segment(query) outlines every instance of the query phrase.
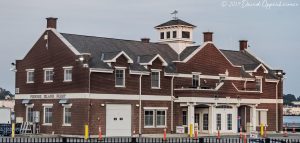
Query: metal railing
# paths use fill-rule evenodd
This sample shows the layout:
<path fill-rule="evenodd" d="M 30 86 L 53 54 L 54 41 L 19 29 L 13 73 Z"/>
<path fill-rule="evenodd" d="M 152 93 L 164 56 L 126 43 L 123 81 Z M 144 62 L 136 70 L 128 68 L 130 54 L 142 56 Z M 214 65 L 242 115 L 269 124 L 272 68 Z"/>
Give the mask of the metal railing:
<path fill-rule="evenodd" d="M 247 138 L 249 139 L 231 138 L 219 138 L 221 139 L 213 138 L 196 138 L 198 139 L 190 138 L 168 138 L 165 140 L 162 138 L 150 138 L 120 137 L 116 137 L 108 138 L 110 137 L 103 138 L 100 140 L 96 138 L 91 138 L 86 140 L 82 138 L 60 137 L 55 138 L 31 137 L 26 138 L 24 137 L 11 138 L 7 137 L 0 137 L 0 143 L 300 143 L 300 139 L 287 139 L 289 138 L 283 139 L 268 138 L 262 139 L 253 139 Z"/>

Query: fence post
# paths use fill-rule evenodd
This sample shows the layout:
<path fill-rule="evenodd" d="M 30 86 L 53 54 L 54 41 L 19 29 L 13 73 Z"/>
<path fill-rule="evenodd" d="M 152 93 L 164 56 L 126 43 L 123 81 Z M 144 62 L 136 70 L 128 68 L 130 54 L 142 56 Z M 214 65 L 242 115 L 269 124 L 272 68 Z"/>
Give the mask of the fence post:
<path fill-rule="evenodd" d="M 137 137 L 132 137 L 132 139 L 131 143 L 137 143 L 136 138 Z"/>
<path fill-rule="evenodd" d="M 62 143 L 67 143 L 67 138 L 65 137 L 62 138 Z"/>
<path fill-rule="evenodd" d="M 200 137 L 202 138 L 199 138 L 199 143 L 204 143 L 204 138 Z"/>
<path fill-rule="evenodd" d="M 270 138 L 266 138 L 265 141 L 265 143 L 271 143 L 271 142 Z"/>

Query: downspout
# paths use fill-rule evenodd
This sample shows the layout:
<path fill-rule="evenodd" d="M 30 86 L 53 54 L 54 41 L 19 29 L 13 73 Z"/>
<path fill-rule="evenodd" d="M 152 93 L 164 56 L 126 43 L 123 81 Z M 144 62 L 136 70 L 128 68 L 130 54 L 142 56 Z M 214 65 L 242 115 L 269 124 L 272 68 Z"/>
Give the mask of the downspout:
<path fill-rule="evenodd" d="M 279 81 L 277 81 L 276 84 L 276 132 L 278 132 L 278 85 Z"/>
<path fill-rule="evenodd" d="M 88 88 L 89 99 L 88 112 L 88 122 L 87 126 L 88 124 L 89 135 L 90 137 L 90 125 L 89 127 L 90 123 L 90 116 L 91 102 L 91 98 L 90 100 L 91 93 L 90 95 L 91 91 L 91 88 L 90 90 L 91 84 L 90 78 L 91 80 L 90 76 L 91 78 L 91 71 L 89 68 L 89 73 Z"/>
<path fill-rule="evenodd" d="M 141 128 L 141 118 L 142 106 L 141 103 L 142 105 L 141 99 L 142 89 L 141 88 L 142 74 L 140 74 L 139 81 L 139 135 L 140 137 L 142 133 Z"/>
<path fill-rule="evenodd" d="M 174 104 L 173 106 L 174 102 L 173 104 L 174 100 L 174 89 L 173 91 L 174 87 L 173 88 L 174 82 L 173 84 L 174 80 L 174 76 L 172 76 L 171 83 L 171 133 L 173 133 L 174 129 L 173 124 L 174 112 L 173 114 L 174 110 L 174 106 L 173 108 Z"/>

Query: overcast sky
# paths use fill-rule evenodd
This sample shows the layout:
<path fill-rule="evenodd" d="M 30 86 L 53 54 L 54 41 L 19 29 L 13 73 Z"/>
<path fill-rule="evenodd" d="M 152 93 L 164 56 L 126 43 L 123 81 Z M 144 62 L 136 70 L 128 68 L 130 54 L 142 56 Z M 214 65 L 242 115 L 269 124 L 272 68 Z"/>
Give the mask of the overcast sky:
<path fill-rule="evenodd" d="M 46 22 L 45 18 L 50 16 L 58 18 L 58 31 L 60 32 L 108 37 L 126 39 L 138 40 L 142 37 L 149 37 L 153 41 L 157 41 L 159 35 L 152 27 L 172 19 L 170 13 L 175 10 L 179 10 L 178 17 L 197 26 L 194 35 L 194 40 L 197 44 L 201 44 L 203 38 L 201 33 L 205 31 L 210 31 L 214 32 L 214 42 L 218 48 L 234 50 L 238 50 L 238 40 L 245 39 L 249 41 L 251 51 L 273 68 L 276 69 L 281 68 L 287 73 L 284 88 L 284 93 L 291 93 L 300 96 L 300 91 L 299 76 L 300 62 L 299 58 L 300 54 L 299 48 L 300 48 L 300 0 L 282 0 L 287 3 L 279 5 L 281 0 L 183 0 L 180 1 L 170 0 L 69 0 L 0 0 L 0 86 L 13 92 L 14 94 L 14 73 L 10 71 L 11 63 L 18 59 L 22 59 L 45 29 Z M 277 6 L 267 8 L 266 4 L 277 4 Z M 244 5 L 247 1 L 248 5 Z"/>

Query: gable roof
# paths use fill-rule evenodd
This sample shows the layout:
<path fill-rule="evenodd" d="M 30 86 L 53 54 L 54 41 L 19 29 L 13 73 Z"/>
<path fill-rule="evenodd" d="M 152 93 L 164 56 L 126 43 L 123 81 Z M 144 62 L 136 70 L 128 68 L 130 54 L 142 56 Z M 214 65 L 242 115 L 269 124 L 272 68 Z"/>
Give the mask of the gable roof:
<path fill-rule="evenodd" d="M 166 63 L 171 66 L 173 61 L 177 59 L 177 54 L 168 44 L 156 43 L 145 43 L 140 41 L 126 40 L 110 38 L 90 36 L 72 34 L 62 33 L 60 34 L 76 49 L 81 53 L 91 53 L 90 68 L 111 68 L 108 64 L 103 61 L 106 60 L 110 60 L 116 57 L 122 51 L 131 59 L 133 63 L 130 67 L 133 70 L 146 70 L 143 66 L 139 64 L 138 56 L 143 55 L 150 58 L 143 59 L 145 58 L 143 56 L 142 60 L 147 61 L 147 59 L 151 59 L 157 55 L 157 54 L 161 56 Z M 164 67 L 170 72 L 175 69 L 172 67 Z"/>
<path fill-rule="evenodd" d="M 196 49 L 200 47 L 200 45 L 198 46 L 191 46 L 187 47 L 181 52 L 179 56 L 181 61 L 182 60 L 183 60 L 196 50 Z"/>
<path fill-rule="evenodd" d="M 193 28 L 196 27 L 196 26 L 184 21 L 180 19 L 175 19 L 168 21 L 162 24 L 155 26 L 155 28 L 165 27 L 166 26 L 181 25 L 193 27 Z"/>

